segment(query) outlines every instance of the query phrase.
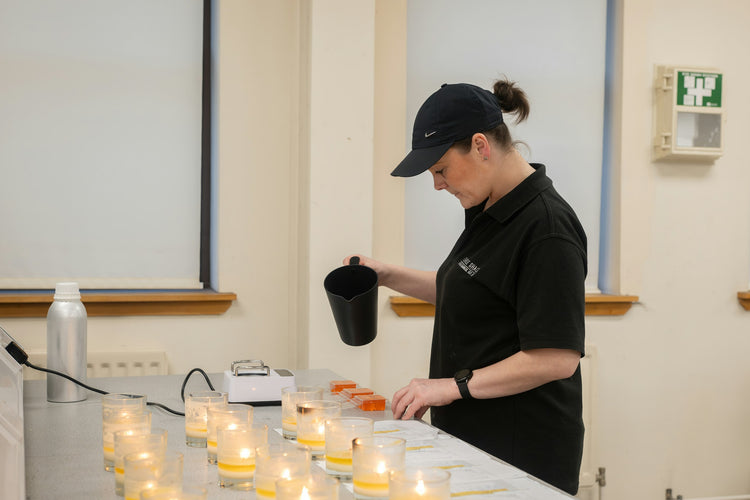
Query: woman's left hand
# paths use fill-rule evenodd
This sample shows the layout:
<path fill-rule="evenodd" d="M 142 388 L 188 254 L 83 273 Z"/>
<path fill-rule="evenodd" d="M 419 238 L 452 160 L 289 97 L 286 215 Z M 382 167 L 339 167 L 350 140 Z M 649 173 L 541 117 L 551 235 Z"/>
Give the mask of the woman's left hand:
<path fill-rule="evenodd" d="M 394 394 L 391 405 L 394 419 L 402 419 L 421 418 L 431 406 L 444 406 L 460 398 L 460 393 L 454 379 L 450 378 L 440 379 L 414 379 L 405 387 L 399 390 Z"/>

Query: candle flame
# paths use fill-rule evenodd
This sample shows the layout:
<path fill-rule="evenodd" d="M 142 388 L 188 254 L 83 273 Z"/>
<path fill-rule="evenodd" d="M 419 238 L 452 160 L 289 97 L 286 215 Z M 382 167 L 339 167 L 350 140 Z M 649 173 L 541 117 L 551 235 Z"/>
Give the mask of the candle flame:
<path fill-rule="evenodd" d="M 376 468 L 376 472 L 379 474 L 382 474 L 386 472 L 386 466 L 385 462 L 381 462 L 383 461 L 379 462 Z"/>
<path fill-rule="evenodd" d="M 310 500 L 310 497 L 307 489 L 304 485 L 300 496 L 300 500 Z"/>
<path fill-rule="evenodd" d="M 424 484 L 424 480 L 419 479 L 417 485 L 415 489 L 417 494 L 421 496 L 425 494 L 426 489 Z"/>
<path fill-rule="evenodd" d="M 238 428 L 237 424 L 232 423 L 227 426 L 228 431 L 229 430 L 236 430 Z"/>
<path fill-rule="evenodd" d="M 318 434 L 322 434 L 321 435 L 325 433 L 325 425 L 326 424 L 322 423 L 318 426 Z"/>
<path fill-rule="evenodd" d="M 240 451 L 240 457 L 241 459 L 245 459 L 250 458 L 251 454 L 251 450 L 246 448 L 242 448 Z"/>
<path fill-rule="evenodd" d="M 281 474 L 281 478 L 290 479 L 291 476 L 290 471 L 289 469 L 284 469 Z"/>

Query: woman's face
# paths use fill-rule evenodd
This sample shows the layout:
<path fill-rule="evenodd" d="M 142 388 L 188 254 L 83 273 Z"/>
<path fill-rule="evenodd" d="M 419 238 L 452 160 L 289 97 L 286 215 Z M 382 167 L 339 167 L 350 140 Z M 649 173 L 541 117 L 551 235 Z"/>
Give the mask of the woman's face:
<path fill-rule="evenodd" d="M 475 206 L 487 199 L 489 195 L 489 185 L 483 178 L 478 157 L 471 152 L 464 154 L 452 146 L 439 161 L 429 168 L 434 180 L 434 189 L 439 190 L 445 190 L 456 197 L 465 209 Z"/>

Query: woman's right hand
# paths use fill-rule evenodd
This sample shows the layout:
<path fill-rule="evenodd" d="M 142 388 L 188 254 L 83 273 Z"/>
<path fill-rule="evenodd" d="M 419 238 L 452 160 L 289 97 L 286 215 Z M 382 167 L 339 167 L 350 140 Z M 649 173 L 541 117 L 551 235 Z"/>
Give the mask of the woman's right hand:
<path fill-rule="evenodd" d="M 421 271 L 412 269 L 397 265 L 384 263 L 360 254 L 352 254 L 343 259 L 343 265 L 349 265 L 352 257 L 359 257 L 360 264 L 371 268 L 378 274 L 378 286 L 385 286 L 403 294 L 421 299 L 434 304 L 436 293 L 436 273 L 433 271 Z"/>
<path fill-rule="evenodd" d="M 371 268 L 377 273 L 378 277 L 378 285 L 384 285 L 383 278 L 385 274 L 385 270 L 387 266 L 381 262 L 366 256 L 359 254 L 352 254 L 343 259 L 343 265 L 351 265 L 351 260 L 354 256 L 359 258 L 359 265 L 363 265 Z"/>

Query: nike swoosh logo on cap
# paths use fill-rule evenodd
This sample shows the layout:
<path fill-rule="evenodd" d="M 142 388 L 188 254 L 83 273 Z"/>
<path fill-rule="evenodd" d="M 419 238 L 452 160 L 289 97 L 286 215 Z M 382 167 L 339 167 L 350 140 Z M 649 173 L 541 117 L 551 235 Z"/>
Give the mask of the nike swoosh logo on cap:
<path fill-rule="evenodd" d="M 425 138 L 427 138 L 435 134 L 436 133 L 438 132 L 436 131 L 431 131 L 433 132 L 425 133 Z"/>

